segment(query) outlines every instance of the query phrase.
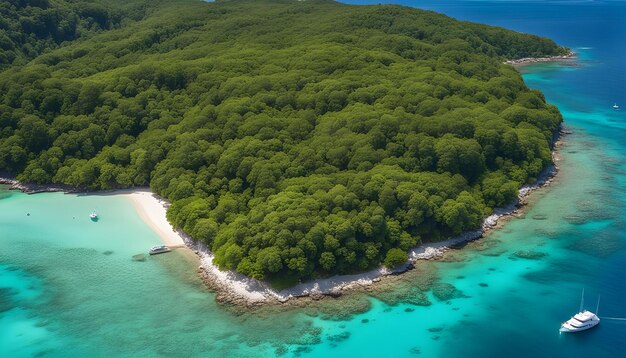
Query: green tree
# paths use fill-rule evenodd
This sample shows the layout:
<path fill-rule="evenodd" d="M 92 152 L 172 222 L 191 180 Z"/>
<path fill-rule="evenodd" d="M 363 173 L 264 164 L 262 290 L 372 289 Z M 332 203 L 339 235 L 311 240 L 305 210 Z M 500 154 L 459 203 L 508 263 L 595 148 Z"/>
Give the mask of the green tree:
<path fill-rule="evenodd" d="M 408 256 L 406 252 L 398 248 L 393 248 L 388 250 L 386 254 L 383 262 L 385 266 L 389 268 L 393 268 L 399 265 L 407 262 Z"/>

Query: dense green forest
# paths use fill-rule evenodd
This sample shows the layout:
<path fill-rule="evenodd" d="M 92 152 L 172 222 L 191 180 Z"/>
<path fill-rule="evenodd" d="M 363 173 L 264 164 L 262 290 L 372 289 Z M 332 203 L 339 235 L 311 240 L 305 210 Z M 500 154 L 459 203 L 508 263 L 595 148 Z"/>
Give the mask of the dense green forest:
<path fill-rule="evenodd" d="M 495 207 L 513 201 L 520 186 L 533 180 L 551 161 L 550 140 L 563 118 L 539 91 L 528 89 L 516 69 L 502 63 L 504 59 L 562 54 L 567 50 L 547 39 L 488 26 L 458 21 L 432 12 L 397 6 L 349 6 L 330 1 L 219 1 L 211 4 L 192 0 L 10 1 L 1 6 L 0 58 L 7 67 L 0 75 L 0 170 L 25 182 L 66 184 L 78 188 L 101 189 L 146 186 L 173 202 L 167 214 L 171 224 L 205 243 L 215 252 L 215 264 L 256 278 L 291 282 L 333 274 L 360 271 L 383 263 L 390 267 L 406 260 L 408 249 L 423 241 L 439 240 L 479 226 L 482 218 Z"/>
<path fill-rule="evenodd" d="M 103 2 L 99 1 L 45 0 L 5 0 L 0 3 L 0 70 L 5 69 L 11 65 L 23 64 L 41 54 L 58 47 L 64 43 L 102 31 L 120 27 L 123 20 L 135 20 L 143 17 L 143 4 L 134 4 L 141 6 L 134 8 L 120 1 Z"/>

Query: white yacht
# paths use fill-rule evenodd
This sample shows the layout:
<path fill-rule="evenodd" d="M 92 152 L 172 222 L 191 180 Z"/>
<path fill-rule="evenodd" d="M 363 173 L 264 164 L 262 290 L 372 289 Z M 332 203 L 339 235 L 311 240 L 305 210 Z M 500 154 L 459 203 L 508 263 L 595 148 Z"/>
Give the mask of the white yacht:
<path fill-rule="evenodd" d="M 559 331 L 561 333 L 565 332 L 566 333 L 577 332 L 589 329 L 594 327 L 600 323 L 600 319 L 597 315 L 599 304 L 600 299 L 598 297 L 598 305 L 596 309 L 596 313 L 591 312 L 583 309 L 584 295 L 584 289 L 583 291 L 583 296 L 581 300 L 580 312 L 575 315 L 566 322 L 562 323 L 561 327 Z"/>
<path fill-rule="evenodd" d="M 612 107 L 613 109 L 618 110 L 620 108 L 618 104 L 617 106 L 616 102 Z"/>
<path fill-rule="evenodd" d="M 170 252 L 171 250 L 168 246 L 162 245 L 158 245 L 160 246 L 154 246 L 150 248 L 149 253 L 150 255 L 154 255 L 163 253 Z"/>
<path fill-rule="evenodd" d="M 97 221 L 96 220 L 98 219 L 98 216 L 95 210 L 94 210 L 89 216 L 91 220 Z"/>

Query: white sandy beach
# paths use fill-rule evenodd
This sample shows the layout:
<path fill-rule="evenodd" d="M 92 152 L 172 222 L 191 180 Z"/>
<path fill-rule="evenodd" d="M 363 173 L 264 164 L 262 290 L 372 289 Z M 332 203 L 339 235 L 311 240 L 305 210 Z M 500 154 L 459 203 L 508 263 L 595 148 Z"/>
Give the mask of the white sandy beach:
<path fill-rule="evenodd" d="M 167 220 L 166 215 L 166 201 L 157 197 L 148 190 L 134 190 L 136 191 L 123 192 L 118 195 L 128 198 L 132 203 L 137 212 L 144 222 L 152 228 L 161 238 L 164 244 L 172 247 L 183 246 L 185 245 L 183 238 L 176 232 Z"/>

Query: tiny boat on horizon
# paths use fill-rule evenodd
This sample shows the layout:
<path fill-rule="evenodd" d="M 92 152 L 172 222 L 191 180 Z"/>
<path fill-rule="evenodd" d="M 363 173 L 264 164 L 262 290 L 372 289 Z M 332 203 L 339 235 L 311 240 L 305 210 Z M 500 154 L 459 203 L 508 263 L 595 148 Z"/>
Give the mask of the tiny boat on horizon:
<path fill-rule="evenodd" d="M 154 246 L 150 248 L 149 253 L 150 255 L 154 255 L 163 253 L 170 252 L 171 250 L 168 246 L 162 245 L 157 245 L 159 246 Z"/>
<path fill-rule="evenodd" d="M 583 309 L 584 297 L 584 288 L 583 290 L 580 308 L 579 312 L 567 321 L 561 324 L 560 333 L 570 333 L 577 332 L 585 330 L 592 328 L 596 326 L 600 323 L 600 319 L 597 315 L 599 304 L 600 299 L 598 296 L 598 302 L 597 307 L 595 313 Z"/>

